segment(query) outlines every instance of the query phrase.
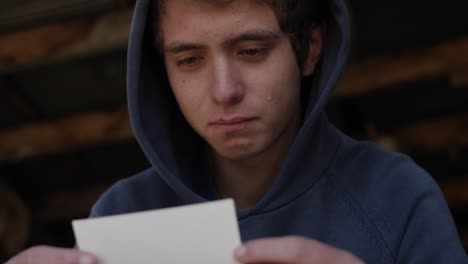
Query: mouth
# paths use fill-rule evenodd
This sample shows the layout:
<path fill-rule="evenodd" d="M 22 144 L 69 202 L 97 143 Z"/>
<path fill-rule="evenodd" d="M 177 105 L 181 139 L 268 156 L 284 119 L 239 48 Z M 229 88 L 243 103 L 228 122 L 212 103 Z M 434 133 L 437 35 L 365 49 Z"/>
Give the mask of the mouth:
<path fill-rule="evenodd" d="M 237 118 L 224 119 L 222 118 L 215 121 L 209 123 L 209 125 L 215 128 L 224 132 L 233 132 L 238 131 L 244 129 L 250 124 L 258 118 L 252 117 L 235 117 Z"/>

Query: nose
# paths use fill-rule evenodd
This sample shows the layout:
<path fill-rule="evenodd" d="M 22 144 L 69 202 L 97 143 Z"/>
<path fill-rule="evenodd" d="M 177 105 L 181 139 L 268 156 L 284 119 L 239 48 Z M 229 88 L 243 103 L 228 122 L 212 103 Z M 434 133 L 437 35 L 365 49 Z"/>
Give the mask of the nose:
<path fill-rule="evenodd" d="M 213 65 L 213 75 L 212 98 L 216 104 L 225 105 L 231 105 L 239 103 L 243 99 L 245 92 L 245 88 L 242 81 L 241 82 L 240 74 L 235 67 L 231 65 L 227 59 L 222 58 L 217 60 Z"/>

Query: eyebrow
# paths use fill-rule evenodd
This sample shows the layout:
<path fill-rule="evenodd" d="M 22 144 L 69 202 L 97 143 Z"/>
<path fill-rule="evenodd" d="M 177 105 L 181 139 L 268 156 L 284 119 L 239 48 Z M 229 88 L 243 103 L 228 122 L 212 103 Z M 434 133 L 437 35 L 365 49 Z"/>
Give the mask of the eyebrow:
<path fill-rule="evenodd" d="M 277 32 L 265 30 L 250 30 L 252 31 L 247 31 L 240 34 L 232 38 L 228 39 L 223 42 L 223 46 L 230 47 L 240 42 L 247 41 L 273 41 L 281 38 L 281 33 Z M 201 44 L 175 41 L 169 44 L 165 49 L 165 53 L 172 53 L 172 54 L 190 50 L 197 50 L 204 49 L 208 46 Z"/>
<path fill-rule="evenodd" d="M 242 33 L 239 35 L 231 39 L 229 39 L 225 42 L 228 46 L 231 45 L 244 41 L 265 41 L 276 40 L 280 38 L 281 34 L 277 32 L 270 31 L 264 30 L 252 30 L 254 31 L 249 31 Z"/>
<path fill-rule="evenodd" d="M 206 47 L 205 45 L 191 43 L 179 42 L 175 42 L 173 43 L 172 43 L 165 48 L 165 52 L 168 53 L 177 53 L 185 51 L 192 50 L 202 49 Z"/>

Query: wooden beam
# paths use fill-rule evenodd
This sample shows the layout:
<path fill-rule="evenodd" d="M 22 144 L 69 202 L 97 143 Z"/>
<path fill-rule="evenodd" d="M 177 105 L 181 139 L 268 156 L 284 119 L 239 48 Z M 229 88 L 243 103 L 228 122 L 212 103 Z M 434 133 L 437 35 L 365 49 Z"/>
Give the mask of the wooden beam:
<path fill-rule="evenodd" d="M 468 147 L 468 114 L 459 114 L 453 116 L 419 123 L 406 126 L 398 129 L 392 132 L 391 136 L 397 140 L 398 144 L 409 150 L 415 149 L 419 151 L 454 151 Z"/>
<path fill-rule="evenodd" d="M 453 73 L 452 78 L 452 83 L 453 83 L 455 87 L 459 87 L 468 88 L 468 67 L 464 68 L 466 69 L 461 69 Z"/>
<path fill-rule="evenodd" d="M 0 78 L 0 101 L 4 102 L 5 104 L 10 106 L 12 110 L 18 114 L 25 121 L 31 121 L 39 117 L 39 114 L 29 102 L 14 89 L 11 79 L 4 77 L 6 78 Z"/>
<path fill-rule="evenodd" d="M 442 191 L 444 194 L 448 204 L 452 209 L 461 208 L 468 208 L 468 177 L 459 177 L 461 178 L 456 178 L 445 180 L 439 183 Z"/>
<path fill-rule="evenodd" d="M 91 186 L 67 192 L 62 192 L 52 193 L 39 200 L 30 207 L 32 208 L 31 217 L 32 221 L 46 222 L 51 222 L 75 219 L 79 217 L 87 217 L 89 214 L 92 206 L 104 191 L 105 191 L 110 187 L 112 183 L 107 183 L 94 186 Z"/>
<path fill-rule="evenodd" d="M 18 161 L 27 158 L 69 151 L 86 146 L 103 143 L 119 141 L 132 138 L 132 133 L 126 105 L 122 107 L 113 112 L 91 113 L 79 114 L 59 120 L 38 124 L 33 124 L 14 129 L 4 131 L 0 133 L 0 163 Z"/>
<path fill-rule="evenodd" d="M 19 28 L 29 27 L 47 22 L 68 19 L 71 17 L 97 13 L 124 7 L 130 6 L 130 1 L 124 0 L 69 0 L 65 1 L 49 0 L 44 0 L 26 1 L 22 0 L 20 1 L 0 1 L 0 32 L 10 32 Z"/>
<path fill-rule="evenodd" d="M 125 48 L 127 44 L 132 12 L 132 9 L 126 9 L 98 16 L 77 19 L 72 21 L 47 25 L 23 31 L 0 35 L 0 73 L 4 73 L 12 71 L 19 67 L 31 65 L 31 64 L 51 62 L 57 60 L 62 60 L 71 57 L 87 54 L 97 53 L 104 50 L 120 48 Z"/>
<path fill-rule="evenodd" d="M 341 79 L 334 95 L 337 98 L 356 96 L 397 84 L 415 80 L 436 78 L 442 76 L 450 76 L 454 85 L 466 85 L 468 82 L 465 73 L 468 73 L 468 37 L 456 40 L 447 42 L 431 48 L 425 48 L 420 51 L 412 51 L 399 54 L 372 58 L 350 64 Z"/>
<path fill-rule="evenodd" d="M 0 251 L 9 255 L 16 253 L 24 247 L 28 239 L 30 222 L 30 217 L 28 209 L 26 205 L 14 189 L 11 188 L 7 183 L 0 179 Z"/>
<path fill-rule="evenodd" d="M 443 152 L 450 154 L 454 154 L 463 149 L 468 149 L 468 113 L 464 114 L 458 114 L 447 117 L 421 122 L 419 122 L 404 126 L 384 134 L 380 134 L 373 125 L 368 125 L 366 129 L 366 139 L 370 140 L 389 150 L 396 151 L 400 151 L 408 153 L 420 152 L 428 152 L 432 153 Z"/>

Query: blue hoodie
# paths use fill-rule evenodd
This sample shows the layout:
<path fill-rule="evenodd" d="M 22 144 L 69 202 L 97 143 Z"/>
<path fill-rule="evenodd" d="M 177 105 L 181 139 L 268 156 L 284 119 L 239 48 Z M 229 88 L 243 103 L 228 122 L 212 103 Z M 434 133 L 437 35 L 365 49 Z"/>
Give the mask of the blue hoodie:
<path fill-rule="evenodd" d="M 292 235 L 305 236 L 351 252 L 368 263 L 441 263 L 468 263 L 468 259 L 458 237 L 457 231 L 441 192 L 431 177 L 408 157 L 382 149 L 372 143 L 356 141 L 346 136 L 330 124 L 324 112 L 324 108 L 346 63 L 350 33 L 347 9 L 343 0 L 329 0 L 332 15 L 329 27 L 327 46 L 305 101 L 304 121 L 271 188 L 253 209 L 237 211 L 238 221 L 243 241 L 264 237 Z M 128 103 L 134 134 L 152 166 L 148 169 L 132 177 L 120 181 L 103 194 L 92 209 L 91 217 L 126 213 L 204 202 L 211 199 L 210 190 L 210 178 L 202 152 L 205 144 L 184 120 L 171 93 L 162 59 L 153 46 L 151 0 L 138 0 L 135 8 L 128 53 Z"/>

